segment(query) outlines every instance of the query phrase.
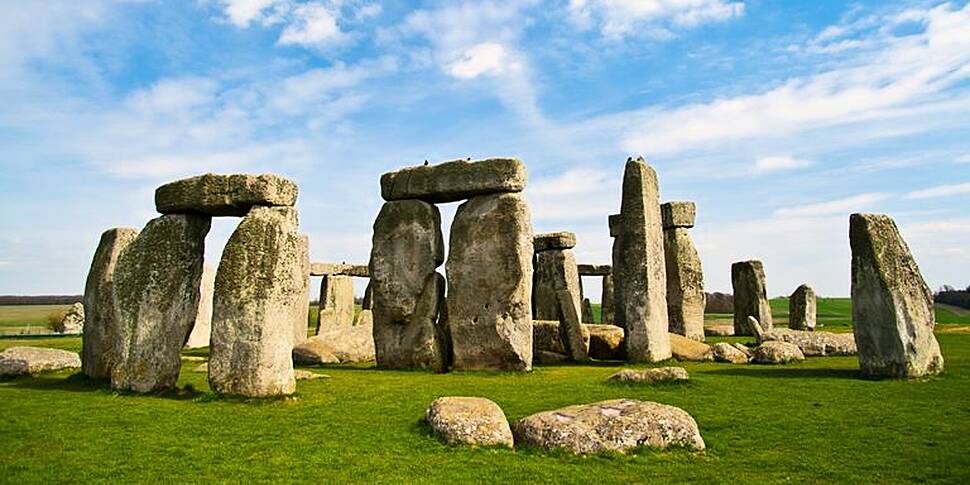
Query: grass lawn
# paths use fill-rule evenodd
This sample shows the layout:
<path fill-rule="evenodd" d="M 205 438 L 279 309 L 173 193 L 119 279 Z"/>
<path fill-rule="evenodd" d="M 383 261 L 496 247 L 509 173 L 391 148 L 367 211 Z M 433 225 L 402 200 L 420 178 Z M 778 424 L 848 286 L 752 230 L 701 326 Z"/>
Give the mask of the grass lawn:
<path fill-rule="evenodd" d="M 71 305 L 0 305 L 0 334 L 41 333 L 48 333 L 52 331 L 48 326 L 47 318 L 49 314 L 65 312 L 70 309 Z"/>

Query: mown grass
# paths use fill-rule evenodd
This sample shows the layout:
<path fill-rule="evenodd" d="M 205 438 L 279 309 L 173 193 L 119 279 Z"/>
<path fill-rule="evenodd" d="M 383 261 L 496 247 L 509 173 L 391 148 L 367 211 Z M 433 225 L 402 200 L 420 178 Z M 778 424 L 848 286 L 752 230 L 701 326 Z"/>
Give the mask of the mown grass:
<path fill-rule="evenodd" d="M 0 334 L 39 333 L 52 332 L 48 325 L 48 316 L 55 313 L 61 314 L 70 309 L 72 305 L 0 305 Z"/>

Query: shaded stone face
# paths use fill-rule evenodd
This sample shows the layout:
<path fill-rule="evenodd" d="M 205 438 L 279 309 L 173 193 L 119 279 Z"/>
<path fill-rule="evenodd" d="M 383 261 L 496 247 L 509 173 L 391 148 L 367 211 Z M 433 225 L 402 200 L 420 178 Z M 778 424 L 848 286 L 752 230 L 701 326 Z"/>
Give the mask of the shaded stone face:
<path fill-rule="evenodd" d="M 534 357 L 540 351 L 563 355 L 566 362 L 570 359 L 562 330 L 562 326 L 559 321 L 533 320 L 533 347 Z M 590 334 L 589 329 L 590 325 L 581 325 L 581 334 L 583 341 L 583 347 L 588 348 L 590 344 Z"/>
<path fill-rule="evenodd" d="M 83 331 L 81 356 L 83 363 L 82 369 L 85 375 L 93 379 L 102 380 L 110 379 L 112 366 L 118 361 L 117 344 L 120 337 L 117 321 L 115 317 L 113 288 L 114 280 L 114 270 L 120 255 L 124 250 L 139 234 L 134 228 L 112 228 L 102 234 L 87 276 L 84 295 L 85 325 Z"/>
<path fill-rule="evenodd" d="M 921 275 L 918 267 L 892 219 L 886 215 L 870 214 L 851 214 L 850 219 L 850 243 L 852 254 L 852 283 L 851 287 L 854 331 L 861 371 L 864 376 L 879 378 L 904 378 L 937 374 L 943 371 L 944 363 L 937 340 L 933 334 L 935 322 L 932 294 Z"/>
<path fill-rule="evenodd" d="M 351 276 L 335 275 L 330 275 L 322 277 L 319 301 L 319 316 L 316 330 L 318 334 L 329 329 L 353 325 L 354 315 L 354 291 L 353 280 Z"/>
<path fill-rule="evenodd" d="M 360 277 L 370 277 L 368 265 L 362 265 L 342 263 L 325 263 L 317 262 L 310 265 L 310 272 L 311 276 L 325 276 L 336 275 Z"/>
<path fill-rule="evenodd" d="M 789 328 L 795 330 L 814 330 L 816 326 L 816 296 L 814 290 L 806 284 L 802 284 L 790 295 L 789 302 Z"/>
<path fill-rule="evenodd" d="M 752 335 L 747 322 L 749 316 L 757 320 L 764 331 L 770 330 L 773 326 L 771 312 L 766 291 L 766 280 L 762 262 L 754 260 L 733 263 L 731 268 L 733 292 L 734 312 L 734 335 Z"/>
<path fill-rule="evenodd" d="M 661 204 L 662 223 L 664 229 L 683 228 L 690 228 L 694 226 L 696 214 L 696 207 L 694 202 L 684 201 L 674 201 Z"/>
<path fill-rule="evenodd" d="M 118 360 L 111 370 L 111 385 L 114 389 L 148 392 L 174 388 L 181 366 L 180 352 L 194 324 L 197 313 L 204 254 L 204 239 L 209 230 L 211 220 L 208 216 L 167 214 L 151 220 L 141 232 L 120 255 L 113 273 L 113 291 L 115 318 L 118 328 L 116 347 Z"/>
<path fill-rule="evenodd" d="M 604 276 L 612 274 L 612 266 L 610 265 L 577 264 L 578 273 L 582 276 Z"/>
<path fill-rule="evenodd" d="M 497 194 L 471 198 L 458 208 L 451 228 L 450 248 L 446 270 L 448 283 L 447 308 L 454 352 L 454 368 L 462 370 L 530 370 L 532 362 L 532 322 L 531 313 L 533 244 L 530 211 L 522 194 Z"/>
<path fill-rule="evenodd" d="M 203 271 L 200 287 L 200 297 L 199 304 L 194 325 L 185 346 L 187 348 L 196 348 L 208 346 L 211 334 L 212 303 L 215 280 L 215 271 L 208 265 L 203 265 Z"/>
<path fill-rule="evenodd" d="M 701 260 L 686 228 L 675 227 L 664 231 L 664 247 L 667 281 L 667 304 L 669 320 L 669 331 L 699 341 L 704 341 L 704 320 L 705 298 Z"/>
<path fill-rule="evenodd" d="M 535 253 L 533 284 L 533 318 L 543 320 L 560 320 L 561 314 L 557 294 L 559 290 L 567 290 L 575 301 L 577 315 L 581 313 L 581 281 L 576 269 L 575 257 L 572 250 L 548 250 Z"/>
<path fill-rule="evenodd" d="M 614 302 L 615 298 L 614 281 L 612 274 L 608 275 L 604 275 L 602 279 L 601 314 L 601 323 L 606 324 L 613 324 L 614 320 L 615 306 Z"/>
<path fill-rule="evenodd" d="M 294 206 L 298 195 L 298 187 L 293 181 L 273 174 L 253 175 L 236 174 L 230 175 L 207 174 L 175 181 L 161 186 L 156 190 L 155 197 L 156 209 L 161 213 L 198 213 L 214 216 L 245 216 L 253 206 Z"/>
<path fill-rule="evenodd" d="M 555 232 L 536 235 L 533 240 L 534 250 L 538 253 L 544 251 L 560 249 L 570 249 L 576 246 L 576 237 L 574 233 L 570 232 Z"/>
<path fill-rule="evenodd" d="M 625 341 L 628 360 L 634 362 L 655 362 L 672 357 L 668 335 L 668 319 L 666 297 L 667 289 L 658 187 L 656 173 L 642 159 L 627 161 L 624 175 L 621 214 L 622 221 L 618 238 L 619 251 L 614 251 L 613 271 L 616 289 L 619 294 L 617 312 L 624 314 L 622 323 L 626 331 Z"/>
<path fill-rule="evenodd" d="M 592 309 L 591 301 L 587 298 L 583 298 L 582 303 L 582 323 L 590 323 L 588 324 L 596 323 Z"/>
<path fill-rule="evenodd" d="M 307 237 L 299 233 L 297 212 L 294 208 L 272 207 L 254 207 L 237 227 L 225 247 L 216 276 L 209 367 L 209 384 L 217 393 L 254 397 L 288 395 L 296 390 L 291 356 L 294 342 L 305 338 L 308 309 L 309 252 Z M 300 327 L 304 338 L 295 337 Z"/>
<path fill-rule="evenodd" d="M 526 172 L 524 164 L 517 159 L 505 158 L 496 158 L 477 161 L 456 160 L 434 165 L 410 167 L 394 172 L 385 173 L 381 178 L 381 187 L 382 197 L 388 201 L 411 199 L 417 199 L 432 203 L 446 203 L 494 193 L 521 192 L 526 184 Z"/>
<path fill-rule="evenodd" d="M 424 368 L 445 372 L 449 364 L 450 340 L 446 322 L 440 315 L 442 311 L 445 285 L 442 276 L 435 270 L 444 260 L 444 250 L 439 211 L 434 205 L 417 200 L 403 200 L 385 203 L 375 221 L 370 266 L 375 348 L 378 366 L 391 369 Z"/>

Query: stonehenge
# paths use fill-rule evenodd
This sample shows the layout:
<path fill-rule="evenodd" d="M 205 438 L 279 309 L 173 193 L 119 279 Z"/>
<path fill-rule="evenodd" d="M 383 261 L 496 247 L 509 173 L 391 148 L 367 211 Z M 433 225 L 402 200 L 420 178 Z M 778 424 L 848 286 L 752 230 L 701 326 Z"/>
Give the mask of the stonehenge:
<path fill-rule="evenodd" d="M 588 359 L 587 350 L 582 343 L 581 328 L 583 309 L 579 275 L 572 249 L 576 244 L 575 233 L 559 232 L 536 235 L 533 241 L 535 253 L 533 289 L 532 294 L 533 318 L 541 320 L 559 320 L 561 328 L 560 334 L 564 337 L 567 353 L 573 360 L 582 361 Z"/>
<path fill-rule="evenodd" d="M 734 316 L 734 335 L 752 335 L 748 325 L 747 317 L 753 317 L 765 332 L 772 329 L 772 317 L 767 295 L 765 274 L 762 262 L 754 260 L 732 263 L 731 272 L 733 290 Z"/>
<path fill-rule="evenodd" d="M 614 291 L 612 270 L 612 266 L 608 265 L 578 264 L 577 269 L 580 276 L 599 276 L 602 278 L 601 285 L 601 291 L 600 324 L 612 324 L 613 320 L 614 304 Z M 594 323 L 591 314 L 589 320 L 583 319 L 583 323 Z M 587 305 L 584 303 L 583 312 L 587 312 Z M 580 288 L 582 291 L 582 284 Z M 590 307 L 589 311 L 592 311 Z"/>
<path fill-rule="evenodd" d="M 789 302 L 789 328 L 793 330 L 814 330 L 816 326 L 816 296 L 814 290 L 806 284 L 802 284 L 790 295 Z"/>
<path fill-rule="evenodd" d="M 933 333 L 935 319 L 932 293 L 923 279 L 906 243 L 902 238 L 894 221 L 887 215 L 855 213 L 850 216 L 849 235 L 852 260 L 851 290 L 854 332 L 861 374 L 871 378 L 912 378 L 941 373 L 945 367 L 939 345 Z"/>
<path fill-rule="evenodd" d="M 196 348 L 205 347 L 209 345 L 211 334 L 212 304 L 215 282 L 215 271 L 208 265 L 203 265 L 203 271 L 200 284 L 200 297 L 194 325 L 188 339 L 185 344 L 185 348 Z"/>
<path fill-rule="evenodd" d="M 669 202 L 661 205 L 661 214 L 663 223 L 665 263 L 667 279 L 667 305 L 669 321 L 669 331 L 696 340 L 704 341 L 704 320 L 705 298 L 703 283 L 703 272 L 699 256 L 687 230 L 694 226 L 696 210 L 694 202 Z"/>

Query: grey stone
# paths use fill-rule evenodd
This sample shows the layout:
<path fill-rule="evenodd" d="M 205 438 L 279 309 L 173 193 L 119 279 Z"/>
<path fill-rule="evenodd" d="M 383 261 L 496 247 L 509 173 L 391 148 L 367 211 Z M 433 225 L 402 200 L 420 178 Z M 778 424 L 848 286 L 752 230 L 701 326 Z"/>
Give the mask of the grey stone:
<path fill-rule="evenodd" d="M 792 362 L 801 361 L 806 358 L 798 346 L 787 342 L 779 341 L 766 341 L 757 347 L 754 352 L 753 358 L 753 362 L 761 364 L 784 364 Z"/>
<path fill-rule="evenodd" d="M 609 230 L 610 236 L 614 238 L 618 237 L 621 233 L 622 223 L 622 214 L 613 214 L 608 216 L 608 220 Z"/>
<path fill-rule="evenodd" d="M 457 201 L 483 195 L 522 192 L 526 182 L 526 167 L 520 160 L 509 158 L 496 158 L 477 161 L 456 160 L 434 165 L 417 166 L 383 174 L 381 178 L 381 196 L 388 201 L 407 199 L 417 199 L 432 203 L 444 203 Z"/>
<path fill-rule="evenodd" d="M 80 358 L 77 353 L 55 349 L 17 346 L 9 348 L 0 353 L 0 377 L 11 377 L 65 369 L 80 368 L 82 364 Z"/>
<path fill-rule="evenodd" d="M 582 307 L 580 278 L 577 272 L 575 258 L 571 249 L 551 249 L 535 253 L 533 285 L 533 317 L 542 320 L 556 320 L 560 322 L 562 335 L 566 344 L 566 354 L 572 358 L 580 361 L 588 359 L 585 348 L 580 344 Z"/>
<path fill-rule="evenodd" d="M 557 290 L 557 296 L 561 313 L 560 326 L 567 353 L 573 361 L 588 361 L 589 357 L 587 352 L 588 338 L 584 341 L 583 329 L 579 314 L 576 311 L 575 301 L 571 293 L 567 290 Z"/>
<path fill-rule="evenodd" d="M 625 351 L 623 343 L 624 337 L 624 332 L 622 328 L 613 325 L 605 324 L 584 324 L 584 333 L 589 335 L 588 353 L 591 358 L 602 360 L 625 360 Z"/>
<path fill-rule="evenodd" d="M 876 378 L 911 378 L 941 373 L 944 369 L 944 360 L 933 332 L 935 324 L 933 297 L 894 221 L 886 215 L 868 214 L 852 214 L 850 218 L 850 243 L 852 254 L 852 282 L 851 286 L 854 332 L 861 372 L 864 376 Z"/>
<path fill-rule="evenodd" d="M 798 346 L 805 356 L 857 355 L 854 337 L 852 333 L 839 334 L 828 332 L 794 330 L 782 328 L 776 328 L 762 334 L 761 341 L 782 341 L 792 343 Z"/>
<path fill-rule="evenodd" d="M 732 346 L 739 350 L 747 356 L 749 360 L 753 357 L 754 353 L 750 348 L 743 344 L 736 341 Z"/>
<path fill-rule="evenodd" d="M 664 229 L 664 249 L 667 281 L 667 306 L 669 321 L 669 331 L 700 341 L 704 341 L 704 324 L 705 296 L 701 260 L 686 228 L 680 227 Z"/>
<path fill-rule="evenodd" d="M 200 297 L 194 325 L 184 348 L 198 348 L 208 346 L 211 334 L 212 307 L 212 303 L 215 281 L 215 272 L 210 265 L 204 265 L 200 286 Z"/>
<path fill-rule="evenodd" d="M 503 410 L 493 401 L 479 397 L 441 397 L 432 402 L 426 410 L 425 419 L 435 434 L 450 446 L 462 444 L 480 446 L 498 446 L 513 447 L 513 436 Z"/>
<path fill-rule="evenodd" d="M 634 383 L 641 384 L 652 384 L 664 382 L 684 382 L 689 380 L 689 374 L 683 367 L 662 367 L 661 368 L 639 369 L 622 369 L 612 374 L 606 378 L 606 382 Z"/>
<path fill-rule="evenodd" d="M 576 237 L 574 233 L 570 232 L 554 232 L 535 235 L 533 239 L 534 249 L 536 253 L 544 251 L 570 249 L 576 246 Z"/>
<path fill-rule="evenodd" d="M 83 332 L 83 330 L 85 319 L 85 312 L 84 305 L 79 302 L 75 302 L 67 312 L 60 323 L 60 332 L 67 334 L 78 334 Z"/>
<path fill-rule="evenodd" d="M 582 317 L 581 319 L 582 323 L 586 323 L 591 324 L 596 323 L 589 298 L 583 298 L 581 306 L 582 310 Z"/>
<path fill-rule="evenodd" d="M 716 325 L 706 326 L 704 330 L 706 336 L 734 336 L 734 328 L 733 324 L 727 324 L 725 325 Z"/>
<path fill-rule="evenodd" d="M 674 201 L 665 203 L 661 205 L 662 224 L 664 229 L 683 228 L 687 229 L 693 227 L 695 223 L 696 207 L 693 202 L 685 201 Z"/>
<path fill-rule="evenodd" d="M 85 375 L 96 380 L 110 380 L 112 367 L 118 362 L 118 342 L 120 338 L 118 323 L 115 317 L 113 288 L 114 280 L 114 269 L 121 253 L 137 237 L 138 233 L 134 228 L 112 228 L 102 234 L 87 276 L 84 295 L 85 323 L 82 339 L 82 369 Z"/>
<path fill-rule="evenodd" d="M 443 278 L 435 269 L 443 262 L 444 250 L 439 210 L 431 204 L 416 200 L 386 202 L 375 221 L 370 266 L 371 279 L 370 284 L 373 301 L 373 336 L 378 367 L 391 369 L 424 368 L 445 372 L 450 364 L 450 337 L 446 321 L 442 317 L 445 286 Z"/>
<path fill-rule="evenodd" d="M 578 273 L 582 276 L 606 276 L 612 274 L 612 265 L 577 264 Z"/>
<path fill-rule="evenodd" d="M 816 326 L 816 296 L 814 290 L 806 284 L 802 284 L 790 295 L 789 302 L 789 328 L 795 330 L 814 330 Z"/>
<path fill-rule="evenodd" d="M 540 350 L 538 351 L 534 351 L 533 356 L 533 362 L 537 365 L 557 365 L 569 362 L 572 360 L 568 355 L 544 350 Z"/>
<path fill-rule="evenodd" d="M 539 320 L 533 320 L 533 353 L 541 351 L 552 352 L 567 355 L 569 354 L 562 332 L 562 326 L 559 321 Z M 583 347 L 588 348 L 590 344 L 589 325 L 581 325 L 581 336 L 583 340 Z"/>
<path fill-rule="evenodd" d="M 752 335 L 747 326 L 747 317 L 752 316 L 759 322 L 763 330 L 770 330 L 772 326 L 772 320 L 771 311 L 767 296 L 765 274 L 762 263 L 755 260 L 734 263 L 731 268 L 734 306 L 734 335 Z"/>
<path fill-rule="evenodd" d="M 322 277 L 319 301 L 319 315 L 316 330 L 316 334 L 338 327 L 345 327 L 353 324 L 354 316 L 354 287 L 352 277 L 340 275 L 330 275 Z"/>
<path fill-rule="evenodd" d="M 292 350 L 293 365 L 314 365 L 340 363 L 340 360 L 333 353 L 332 349 L 325 340 L 315 337 L 294 346 Z"/>
<path fill-rule="evenodd" d="M 656 362 L 672 357 L 668 335 L 668 319 L 666 297 L 667 287 L 657 178 L 655 171 L 640 158 L 626 162 L 621 208 L 622 220 L 619 238 L 620 250 L 614 252 L 613 267 L 617 293 L 621 295 L 617 301 L 617 313 L 623 313 L 622 323 L 626 331 L 625 340 L 627 359 L 632 362 Z"/>
<path fill-rule="evenodd" d="M 295 380 L 312 380 L 325 378 L 329 378 L 329 375 L 321 374 L 306 370 L 301 369 L 297 369 L 293 371 Z"/>
<path fill-rule="evenodd" d="M 310 265 L 310 272 L 311 276 L 343 276 L 366 277 L 370 276 L 368 265 L 364 265 L 341 263 L 333 263 L 315 262 Z"/>
<path fill-rule="evenodd" d="M 532 326 L 531 309 L 533 248 L 530 211 L 522 194 L 499 194 L 471 198 L 458 208 L 451 228 L 449 257 L 446 268 L 448 286 L 447 309 L 454 351 L 454 368 L 461 370 L 530 370 L 532 361 Z"/>
<path fill-rule="evenodd" d="M 680 361 L 708 361 L 713 360 L 713 355 L 710 346 L 702 342 L 687 338 L 675 333 L 669 333 L 670 344 L 673 357 Z"/>
<path fill-rule="evenodd" d="M 738 364 L 748 363 L 749 356 L 731 344 L 723 342 L 720 342 L 712 345 L 712 351 L 713 357 L 716 362 L 722 362 Z"/>
<path fill-rule="evenodd" d="M 295 209 L 279 207 L 254 207 L 238 226 L 225 246 L 216 276 L 211 337 L 209 384 L 217 393 L 254 397 L 265 397 L 292 394 L 295 390 L 292 355 L 293 345 L 306 339 L 308 306 L 309 254 L 307 237 L 299 233 L 298 215 Z"/>
<path fill-rule="evenodd" d="M 615 303 L 614 305 L 615 297 L 614 282 L 612 274 L 602 276 L 602 288 L 600 313 L 601 317 L 600 323 L 605 324 L 614 324 Z"/>
<path fill-rule="evenodd" d="M 294 206 L 298 195 L 298 186 L 292 181 L 274 174 L 250 175 L 243 174 L 219 175 L 211 173 L 175 181 L 158 187 L 155 193 L 155 202 L 157 211 L 164 214 L 175 213 L 198 213 L 214 216 L 245 216 L 253 206 Z"/>
<path fill-rule="evenodd" d="M 335 328 L 314 337 L 316 341 L 320 342 L 342 363 L 356 363 L 375 362 L 376 356 L 373 320 L 367 317 L 371 311 L 361 312 L 362 317 L 357 324 L 352 326 Z"/>
<path fill-rule="evenodd" d="M 113 275 L 113 292 L 115 316 L 119 331 L 117 335 L 117 362 L 111 370 L 111 385 L 114 389 L 148 392 L 174 388 L 181 368 L 180 352 L 188 337 L 196 318 L 204 255 L 204 239 L 209 230 L 211 220 L 208 216 L 168 214 L 151 220 L 119 256 Z"/>
<path fill-rule="evenodd" d="M 516 443 L 530 445 L 546 449 L 564 449 L 576 454 L 589 454 L 607 452 L 625 452 L 640 446 L 646 446 L 663 449 L 673 446 L 683 446 L 703 451 L 705 445 L 694 419 L 682 409 L 662 404 L 625 399 L 618 399 L 589 404 L 572 406 L 531 415 L 516 422 L 513 428 Z"/>

